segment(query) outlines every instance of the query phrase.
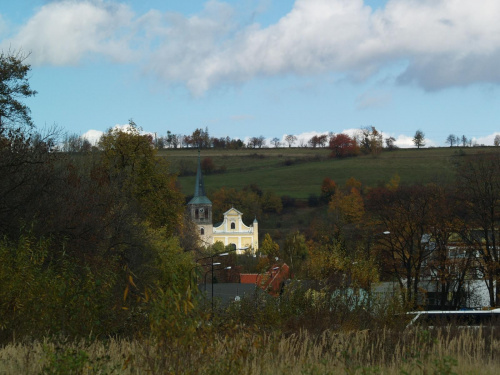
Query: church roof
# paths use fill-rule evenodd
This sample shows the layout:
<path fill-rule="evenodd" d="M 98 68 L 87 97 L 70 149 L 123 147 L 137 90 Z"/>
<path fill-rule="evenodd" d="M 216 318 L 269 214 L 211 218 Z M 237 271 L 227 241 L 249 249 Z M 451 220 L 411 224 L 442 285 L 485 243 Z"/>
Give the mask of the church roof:
<path fill-rule="evenodd" d="M 200 152 L 198 149 L 198 163 L 196 179 L 195 186 L 195 190 L 193 198 L 190 200 L 188 204 L 211 204 L 211 201 L 206 196 L 203 178 L 201 170 Z"/>
<path fill-rule="evenodd" d="M 224 213 L 223 214 L 224 216 L 229 214 L 232 210 L 235 214 L 239 215 L 243 215 L 244 214 L 233 207 Z"/>

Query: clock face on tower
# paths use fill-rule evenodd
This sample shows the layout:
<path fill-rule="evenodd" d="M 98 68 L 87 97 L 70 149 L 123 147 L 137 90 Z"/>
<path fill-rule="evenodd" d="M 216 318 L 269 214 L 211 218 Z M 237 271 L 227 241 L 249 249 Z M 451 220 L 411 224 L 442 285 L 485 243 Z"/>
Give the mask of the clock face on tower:
<path fill-rule="evenodd" d="M 204 208 L 200 208 L 199 211 L 200 213 L 204 213 Z"/>

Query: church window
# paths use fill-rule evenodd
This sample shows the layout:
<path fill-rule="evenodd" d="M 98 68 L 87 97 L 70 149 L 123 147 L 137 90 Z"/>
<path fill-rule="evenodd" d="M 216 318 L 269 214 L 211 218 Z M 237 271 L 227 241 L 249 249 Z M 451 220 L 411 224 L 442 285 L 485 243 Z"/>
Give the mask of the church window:
<path fill-rule="evenodd" d="M 203 235 L 205 234 L 205 231 L 203 227 L 200 229 L 200 234 Z"/>
<path fill-rule="evenodd" d="M 199 219 L 199 210 L 197 209 L 195 209 L 195 219 Z"/>
<path fill-rule="evenodd" d="M 208 209 L 206 209 L 205 212 L 205 219 L 208 219 Z"/>
<path fill-rule="evenodd" d="M 235 223 L 233 222 L 231 222 L 231 229 L 235 229 Z"/>

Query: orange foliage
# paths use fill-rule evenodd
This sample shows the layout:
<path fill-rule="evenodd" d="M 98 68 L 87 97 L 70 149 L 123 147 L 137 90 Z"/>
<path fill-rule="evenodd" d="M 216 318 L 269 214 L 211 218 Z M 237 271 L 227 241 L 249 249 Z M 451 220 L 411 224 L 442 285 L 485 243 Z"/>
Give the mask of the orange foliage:
<path fill-rule="evenodd" d="M 338 158 L 351 156 L 355 156 L 359 154 L 359 147 L 355 138 L 351 138 L 351 137 L 343 133 L 334 135 L 330 139 L 329 147 L 332 151 L 329 157 L 336 157 Z"/>

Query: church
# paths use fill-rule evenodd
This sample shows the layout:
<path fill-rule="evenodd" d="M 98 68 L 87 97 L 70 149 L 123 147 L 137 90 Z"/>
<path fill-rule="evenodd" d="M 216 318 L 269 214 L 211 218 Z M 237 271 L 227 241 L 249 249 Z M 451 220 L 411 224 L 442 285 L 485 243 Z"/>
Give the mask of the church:
<path fill-rule="evenodd" d="M 212 203 L 206 196 L 201 168 L 200 154 L 198 156 L 198 162 L 194 194 L 193 198 L 189 201 L 188 206 L 189 214 L 192 220 L 196 225 L 201 242 L 205 247 L 221 241 L 225 246 L 230 245 L 235 246 L 237 254 L 241 254 L 248 250 L 254 254 L 258 249 L 258 223 L 255 218 L 251 226 L 245 225 L 242 219 L 243 213 L 234 208 L 230 209 L 223 214 L 223 222 L 213 226 L 212 209 Z"/>

